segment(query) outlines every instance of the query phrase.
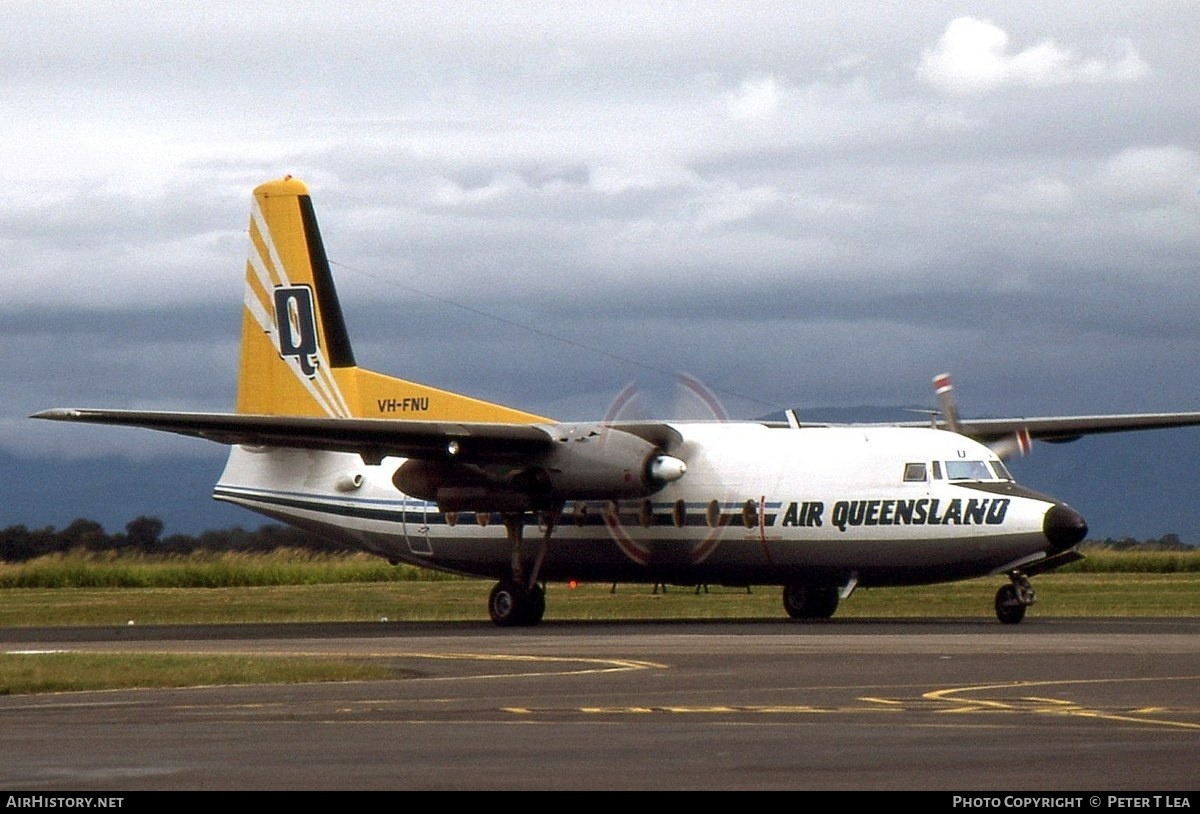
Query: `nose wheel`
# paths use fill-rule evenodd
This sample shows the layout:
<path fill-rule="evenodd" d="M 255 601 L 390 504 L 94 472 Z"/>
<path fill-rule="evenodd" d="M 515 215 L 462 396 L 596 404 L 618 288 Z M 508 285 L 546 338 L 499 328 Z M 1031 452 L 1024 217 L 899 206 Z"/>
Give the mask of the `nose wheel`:
<path fill-rule="evenodd" d="M 999 621 L 1004 624 L 1018 624 L 1024 619 L 1027 608 L 1036 601 L 1036 594 L 1027 576 L 1017 571 L 1010 574 L 1011 583 L 1003 586 L 997 591 L 995 598 L 995 612 Z"/>

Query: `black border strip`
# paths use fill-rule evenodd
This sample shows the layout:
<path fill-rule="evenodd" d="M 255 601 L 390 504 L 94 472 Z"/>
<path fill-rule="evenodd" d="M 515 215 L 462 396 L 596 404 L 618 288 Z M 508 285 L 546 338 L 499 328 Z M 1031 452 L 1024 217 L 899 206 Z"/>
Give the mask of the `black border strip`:
<path fill-rule="evenodd" d="M 349 336 L 320 233 L 311 199 L 307 194 L 298 197 L 317 299 L 317 303 L 329 362 L 333 368 L 343 368 L 356 366 Z"/>

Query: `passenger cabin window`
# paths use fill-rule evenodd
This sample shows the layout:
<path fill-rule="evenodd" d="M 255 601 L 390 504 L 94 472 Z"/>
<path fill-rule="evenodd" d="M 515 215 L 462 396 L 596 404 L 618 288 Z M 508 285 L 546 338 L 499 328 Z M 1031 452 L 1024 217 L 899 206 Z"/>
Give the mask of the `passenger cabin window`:
<path fill-rule="evenodd" d="M 947 479 L 952 481 L 961 480 L 993 480 L 992 470 L 982 461 L 952 460 L 945 462 Z"/>
<path fill-rule="evenodd" d="M 904 474 L 904 482 L 922 482 L 926 481 L 926 464 L 922 462 L 905 463 Z"/>

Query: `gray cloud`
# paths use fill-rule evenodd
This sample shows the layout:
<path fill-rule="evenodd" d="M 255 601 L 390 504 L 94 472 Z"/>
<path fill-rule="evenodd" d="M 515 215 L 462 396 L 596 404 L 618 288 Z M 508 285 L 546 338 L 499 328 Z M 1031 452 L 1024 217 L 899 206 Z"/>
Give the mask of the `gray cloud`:
<path fill-rule="evenodd" d="M 250 189 L 287 172 L 309 183 L 362 364 L 567 419 L 599 415 L 630 381 L 669 411 L 675 371 L 689 371 L 714 389 L 734 415 L 755 416 L 781 407 L 850 404 L 931 405 L 931 375 L 952 368 L 968 405 L 986 414 L 1195 409 L 1200 192 L 1200 95 L 1195 86 L 1200 9 L 1174 3 L 994 6 L 964 25 L 958 3 L 846 4 L 486 5 L 284 4 L 24 4 L 0 32 L 4 204 L 0 217 L 6 281 L 0 335 L 6 366 L 0 448 L 23 453 L 180 455 L 190 442 L 30 425 L 28 412 L 62 404 L 225 409 L 231 404 Z"/>

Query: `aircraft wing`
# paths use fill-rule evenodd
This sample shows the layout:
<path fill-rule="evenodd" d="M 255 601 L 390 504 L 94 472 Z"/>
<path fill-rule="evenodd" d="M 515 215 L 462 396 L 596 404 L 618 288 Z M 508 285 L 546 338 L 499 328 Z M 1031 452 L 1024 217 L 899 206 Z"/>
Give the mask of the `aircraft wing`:
<path fill-rule="evenodd" d="M 305 448 L 361 453 L 366 455 L 432 458 L 445 456 L 450 442 L 457 442 L 459 460 L 484 463 L 519 462 L 550 447 L 555 439 L 552 425 L 504 423 L 273 416 L 215 413 L 119 410 L 83 408 L 56 408 L 35 413 L 32 418 L 147 428 L 207 439 L 218 443 Z M 986 444 L 1004 440 L 1024 431 L 1031 439 L 1054 443 L 1072 442 L 1085 435 L 1195 426 L 1200 426 L 1200 412 L 1180 412 L 961 420 L 956 431 Z M 670 448 L 678 441 L 677 433 L 665 424 L 648 422 L 643 424 L 616 425 L 650 442 Z M 900 422 L 899 426 L 931 426 L 926 422 Z M 796 426 L 830 426 L 824 423 L 803 423 Z"/>
<path fill-rule="evenodd" d="M 360 453 L 366 459 L 380 459 L 387 456 L 419 458 L 446 458 L 453 455 L 460 461 L 474 463 L 518 463 L 551 447 L 554 441 L 549 428 L 533 424 L 450 422 L 406 420 L 305 417 L 210 413 L 64 408 L 36 412 L 32 418 L 146 428 L 201 438 L 228 445 L 274 446 Z"/>
<path fill-rule="evenodd" d="M 295 417 L 271 415 L 62 408 L 35 413 L 32 418 L 155 429 L 231 445 L 282 447 L 354 453 L 372 465 L 390 456 L 409 459 L 397 471 L 392 482 L 408 495 L 438 502 L 444 510 L 493 511 L 527 510 L 567 499 L 617 499 L 643 497 L 684 476 L 686 463 L 663 452 L 663 446 L 675 448 L 682 439 L 678 431 L 663 423 L 633 423 L 618 427 L 599 424 L 435 421 L 328 417 Z"/>
<path fill-rule="evenodd" d="M 1016 436 L 1023 436 L 1028 440 L 1038 440 L 1050 443 L 1062 443 L 1074 441 L 1086 435 L 1200 426 L 1200 412 L 1174 412 L 1170 413 L 1151 413 L 974 419 L 959 419 L 956 415 L 953 422 L 937 419 L 914 421 L 871 423 L 866 426 L 933 427 L 956 432 L 990 446 L 1009 441 Z M 834 426 L 824 422 L 801 422 L 793 416 L 788 419 L 797 428 Z"/>
<path fill-rule="evenodd" d="M 1200 425 L 1200 412 L 1182 412 L 1178 413 L 1158 413 L 1019 418 L 960 420 L 958 432 L 985 443 L 995 442 L 1025 431 L 1031 439 L 1055 443 L 1074 441 L 1085 435 L 1195 426 Z"/>

